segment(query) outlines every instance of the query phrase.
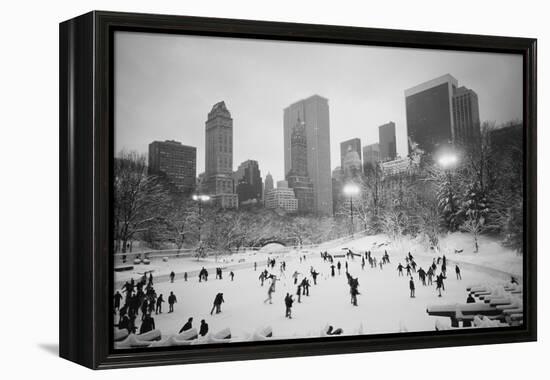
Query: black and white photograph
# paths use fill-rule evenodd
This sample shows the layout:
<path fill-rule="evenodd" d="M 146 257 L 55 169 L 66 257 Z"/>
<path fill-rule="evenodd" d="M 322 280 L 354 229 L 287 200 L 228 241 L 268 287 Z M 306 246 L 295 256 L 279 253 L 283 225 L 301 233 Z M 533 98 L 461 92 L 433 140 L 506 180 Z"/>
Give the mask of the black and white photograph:
<path fill-rule="evenodd" d="M 267 341 L 428 332 L 513 329 L 524 325 L 524 70 L 522 54 L 375 46 L 118 31 L 114 32 L 113 127 L 112 300 L 114 350 Z"/>

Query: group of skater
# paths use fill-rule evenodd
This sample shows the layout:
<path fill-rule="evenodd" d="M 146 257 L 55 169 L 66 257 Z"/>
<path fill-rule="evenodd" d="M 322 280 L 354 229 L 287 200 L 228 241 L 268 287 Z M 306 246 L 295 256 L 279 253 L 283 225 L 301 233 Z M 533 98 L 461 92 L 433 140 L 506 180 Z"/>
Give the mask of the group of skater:
<path fill-rule="evenodd" d="M 406 267 L 399 263 L 397 267 L 398 277 L 404 277 L 403 271 L 406 270 L 406 275 L 409 280 L 410 297 L 415 299 L 415 283 L 412 273 L 417 273 L 419 282 L 424 286 L 432 286 L 435 278 L 436 293 L 438 293 L 438 297 L 442 297 L 442 291 L 445 291 L 445 284 L 444 282 L 447 278 L 447 259 L 445 255 L 437 258 L 433 258 L 432 262 L 427 271 L 420 267 L 417 269 L 417 265 L 412 254 L 409 251 L 405 258 Z M 458 264 L 455 264 L 455 269 L 456 279 L 461 281 L 462 277 L 461 270 Z M 438 274 L 437 273 L 438 267 L 440 270 Z"/>
<path fill-rule="evenodd" d="M 143 274 L 139 280 L 129 279 L 114 295 L 114 310 L 118 315 L 118 329 L 127 329 L 129 333 L 137 333 L 142 334 L 155 329 L 154 315 L 162 314 L 164 302 L 168 304 L 168 313 L 173 313 L 177 299 L 175 294 L 171 291 L 167 298 L 155 291 L 153 273 L 150 271 Z M 323 262 L 328 264 L 324 279 L 333 278 L 345 271 L 351 305 L 358 306 L 359 280 L 350 273 L 350 265 L 360 259 L 361 270 L 365 270 L 367 262 L 371 269 L 381 270 L 392 261 L 386 249 L 379 258 L 374 257 L 370 249 L 359 254 L 346 247 L 345 252 L 331 254 L 327 251 L 319 252 Z M 398 277 L 408 278 L 410 298 L 416 298 L 414 273 L 418 275 L 418 281 L 424 286 L 434 286 L 439 298 L 445 290 L 448 262 L 445 255 L 433 259 L 432 263 L 425 269 L 417 264 L 412 254 L 408 252 L 404 259 L 405 266 L 400 261 L 397 266 Z M 296 303 L 301 304 L 303 297 L 310 297 L 311 286 L 317 286 L 320 273 L 311 265 L 307 271 L 300 272 L 298 267 L 288 278 L 290 282 L 284 281 L 283 286 L 289 283 L 295 286 L 295 291 L 287 291 L 284 298 L 285 318 L 292 319 L 292 310 Z M 261 287 L 267 286 L 267 296 L 263 304 L 272 304 L 278 281 L 287 278 L 287 262 L 276 257 L 268 257 L 264 269 L 259 272 L 258 279 Z M 210 315 L 222 313 L 222 305 L 225 301 L 223 292 L 218 292 L 213 299 Z M 209 271 L 203 266 L 198 272 L 198 282 L 208 282 Z M 209 327 L 203 318 L 200 323 L 199 336 L 207 335 Z M 193 317 L 189 317 L 187 321 L 180 330 L 180 334 L 193 328 Z M 223 268 L 215 267 L 215 280 L 223 280 Z M 455 263 L 454 269 L 457 280 L 462 280 L 461 268 Z M 302 269 L 308 257 L 300 253 L 298 257 Z M 176 275 L 173 271 L 169 274 L 170 283 L 174 283 Z M 234 271 L 229 271 L 229 278 L 232 282 L 235 277 Z M 253 271 L 258 271 L 258 262 L 253 262 Z M 188 281 L 187 271 L 183 273 L 183 280 Z M 475 302 L 472 298 L 466 302 Z M 276 274 L 276 265 L 279 273 Z"/>
<path fill-rule="evenodd" d="M 157 294 L 154 288 L 154 283 L 152 271 L 143 274 L 138 282 L 132 278 L 124 283 L 121 289 L 117 289 L 113 297 L 114 313 L 118 315 L 118 322 L 114 325 L 120 329 L 125 329 L 130 333 L 136 333 L 143 334 L 155 329 L 155 321 L 152 314 L 162 314 L 163 303 L 168 302 L 168 313 L 174 313 L 174 306 L 178 301 L 176 295 L 171 291 L 166 301 L 163 294 Z M 222 313 L 221 306 L 225 302 L 223 293 L 219 292 L 214 298 L 210 315 Z M 208 280 L 208 271 L 203 267 L 199 272 L 199 282 Z M 200 329 L 200 335 L 205 335 L 208 331 L 208 324 L 202 319 Z M 191 328 L 193 318 L 189 318 L 187 322 L 180 331 L 180 333 Z M 172 271 L 169 276 L 171 284 L 174 282 L 175 275 Z M 234 275 L 232 270 L 229 275 L 232 282 Z M 216 275 L 221 279 L 221 269 Z M 187 272 L 184 276 L 184 281 L 187 281 Z M 139 322 L 139 329 L 137 325 Z"/>

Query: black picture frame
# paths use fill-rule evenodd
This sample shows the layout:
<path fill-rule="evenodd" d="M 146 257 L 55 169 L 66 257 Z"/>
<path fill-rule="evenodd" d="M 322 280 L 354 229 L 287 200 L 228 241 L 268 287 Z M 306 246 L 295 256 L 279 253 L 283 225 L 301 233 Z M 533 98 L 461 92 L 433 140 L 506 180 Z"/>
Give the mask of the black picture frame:
<path fill-rule="evenodd" d="M 93 369 L 193 363 L 393 350 L 535 341 L 537 336 L 537 285 L 536 222 L 537 218 L 536 143 L 536 46 L 536 39 L 394 30 L 227 19 L 94 11 L 60 23 L 60 184 L 60 356 Z M 227 345 L 192 346 L 182 349 L 112 351 L 111 291 L 113 287 L 110 237 L 112 200 L 111 180 L 113 153 L 113 33 L 117 30 L 277 40 L 483 52 L 515 53 L 523 56 L 524 188 L 524 264 L 523 268 L 525 316 L 523 327 L 501 329 L 477 329 L 473 331 L 448 331 L 305 339 L 264 343 L 238 343 Z"/>

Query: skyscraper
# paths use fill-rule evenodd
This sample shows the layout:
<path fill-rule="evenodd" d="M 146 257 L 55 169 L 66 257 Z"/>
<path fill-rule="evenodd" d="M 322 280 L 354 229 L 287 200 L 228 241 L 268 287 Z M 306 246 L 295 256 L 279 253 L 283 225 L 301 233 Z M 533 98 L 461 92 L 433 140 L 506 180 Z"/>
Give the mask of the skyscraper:
<path fill-rule="evenodd" d="M 169 182 L 173 184 L 176 190 L 186 194 L 193 192 L 196 184 L 196 148 L 184 145 L 177 141 L 172 140 L 166 141 L 155 141 L 149 144 L 149 153 L 148 157 L 149 173 L 164 176 Z"/>
<path fill-rule="evenodd" d="M 456 144 L 458 144 L 464 147 L 469 147 L 478 150 L 480 147 L 480 127 L 479 106 L 477 94 L 472 90 L 462 86 L 455 91 L 453 98 L 453 117 L 455 132 L 454 140 Z"/>
<path fill-rule="evenodd" d="M 418 144 L 419 148 L 432 154 L 439 146 L 452 143 L 454 139 L 454 120 L 452 111 L 453 103 L 452 99 L 458 83 L 456 79 L 450 75 L 447 74 L 416 86 L 409 89 L 405 90 L 406 116 L 407 124 L 407 133 L 409 140 L 409 154 L 411 151 L 411 143 Z"/>
<path fill-rule="evenodd" d="M 247 160 L 240 164 L 237 170 L 234 174 L 234 179 L 236 187 L 236 192 L 238 196 L 239 204 L 246 202 L 253 201 L 260 202 L 262 198 L 262 193 L 263 187 L 261 175 L 259 168 L 258 162 L 254 160 Z"/>
<path fill-rule="evenodd" d="M 209 113 L 205 124 L 206 130 L 206 169 L 205 173 L 206 181 L 206 188 L 208 192 L 212 197 L 215 203 L 224 208 L 232 208 L 238 206 L 238 198 L 234 191 L 234 186 L 232 166 L 233 152 L 233 122 L 231 115 L 223 101 L 215 104 Z"/>
<path fill-rule="evenodd" d="M 293 189 L 298 200 L 298 211 L 302 213 L 314 212 L 314 201 L 313 184 L 308 176 L 307 161 L 307 141 L 305 127 L 305 123 L 298 118 L 293 128 L 291 136 L 291 167 L 286 176 L 289 187 Z"/>
<path fill-rule="evenodd" d="M 265 200 L 265 207 L 269 209 L 279 209 L 291 213 L 295 213 L 298 209 L 298 201 L 295 196 L 294 191 L 288 187 L 287 181 L 277 181 L 277 188 L 270 189 L 269 191 L 266 191 Z"/>
<path fill-rule="evenodd" d="M 376 163 L 380 161 L 380 150 L 379 145 L 380 144 L 377 143 L 373 144 L 367 145 L 363 147 L 363 171 L 366 172 L 366 168 L 369 166 L 373 167 L 377 164 Z"/>
<path fill-rule="evenodd" d="M 313 184 L 314 202 L 314 211 L 319 214 L 328 215 L 332 215 L 332 197 L 331 174 L 330 147 L 330 133 L 328 100 L 318 95 L 315 95 L 292 104 L 284 109 L 284 150 L 285 174 L 288 174 L 292 166 L 292 161 L 291 140 L 292 130 L 295 125 L 298 118 L 304 123 L 307 147 L 307 170 L 308 176 Z"/>
<path fill-rule="evenodd" d="M 389 123 L 379 126 L 379 138 L 380 160 L 385 161 L 393 160 L 397 157 L 396 150 L 396 142 L 395 123 L 390 121 Z"/>
<path fill-rule="evenodd" d="M 357 152 L 358 156 L 361 161 L 361 140 L 358 138 L 354 138 L 349 140 L 345 141 L 340 144 L 340 151 L 341 165 L 340 165 L 343 169 L 344 165 L 344 160 L 346 155 L 350 150 L 356 152 Z"/>
<path fill-rule="evenodd" d="M 274 184 L 272 175 L 269 172 L 266 176 L 265 181 L 265 186 L 264 191 L 268 191 L 274 188 Z"/>

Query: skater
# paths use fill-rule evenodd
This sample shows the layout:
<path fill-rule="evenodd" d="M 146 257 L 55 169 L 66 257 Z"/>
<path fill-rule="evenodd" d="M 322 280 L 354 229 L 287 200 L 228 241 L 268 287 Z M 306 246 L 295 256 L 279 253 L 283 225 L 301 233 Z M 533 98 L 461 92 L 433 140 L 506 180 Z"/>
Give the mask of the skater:
<path fill-rule="evenodd" d="M 234 273 L 235 272 L 231 271 L 230 274 L 231 281 L 235 280 L 234 279 Z"/>
<path fill-rule="evenodd" d="M 415 286 L 414 281 L 412 277 L 410 277 L 409 285 L 410 291 L 410 298 L 415 298 Z"/>
<path fill-rule="evenodd" d="M 357 296 L 359 293 L 357 286 L 356 287 L 354 283 L 350 288 L 351 302 L 352 305 L 354 306 L 358 306 L 357 300 Z"/>
<path fill-rule="evenodd" d="M 404 268 L 400 262 L 399 265 L 397 267 L 398 272 L 398 276 L 403 276 L 403 268 Z"/>
<path fill-rule="evenodd" d="M 160 294 L 156 301 L 156 305 L 155 314 L 163 313 L 162 312 L 162 303 L 165 302 L 162 294 Z"/>
<path fill-rule="evenodd" d="M 297 293 L 296 291 L 297 298 L 297 302 L 300 303 L 301 303 L 302 286 L 301 284 L 297 286 Z"/>
<path fill-rule="evenodd" d="M 173 312 L 174 310 L 174 305 L 177 301 L 176 297 L 171 290 L 169 297 L 168 296 L 169 309 L 169 313 Z"/>
<path fill-rule="evenodd" d="M 215 309 L 217 315 L 218 314 L 221 312 L 221 304 L 224 302 L 223 293 L 218 293 L 215 298 L 213 303 L 213 307 L 210 313 L 212 315 Z"/>
<path fill-rule="evenodd" d="M 193 319 L 191 316 L 188 320 L 179 331 L 179 335 L 180 334 L 185 331 L 190 330 L 192 327 L 192 323 Z"/>
<path fill-rule="evenodd" d="M 272 304 L 272 295 L 274 292 L 275 291 L 274 286 L 275 285 L 271 284 L 268 290 L 268 298 L 263 302 L 265 303 L 269 301 L 270 304 Z"/>
<path fill-rule="evenodd" d="M 474 303 L 476 302 L 474 296 L 473 298 L 473 293 L 469 293 L 468 298 L 467 296 L 467 301 L 465 302 L 470 303 Z"/>
<path fill-rule="evenodd" d="M 410 264 L 407 264 L 406 268 L 405 266 L 406 272 L 406 274 L 409 278 L 411 275 L 411 268 Z"/>
<path fill-rule="evenodd" d="M 170 282 L 172 283 L 174 282 L 175 274 L 173 271 L 170 273 Z"/>
<path fill-rule="evenodd" d="M 186 283 L 188 279 L 188 275 L 187 272 L 184 272 L 184 280 Z"/>
<path fill-rule="evenodd" d="M 442 274 L 441 274 L 436 277 L 436 289 L 438 292 L 438 297 L 441 297 L 442 295 L 441 291 L 444 290 L 444 286 L 443 279 L 444 278 Z"/>
<path fill-rule="evenodd" d="M 426 272 L 422 269 L 424 268 L 420 267 L 417 273 L 418 273 L 419 279 L 421 281 L 423 286 L 426 286 Z"/>
<path fill-rule="evenodd" d="M 457 263 L 455 266 L 455 269 L 457 280 L 461 280 L 462 279 L 461 276 L 461 271 Z"/>
<path fill-rule="evenodd" d="M 331 276 L 334 277 L 335 275 L 335 266 L 333 265 L 331 265 Z"/>
<path fill-rule="evenodd" d="M 363 256 L 361 259 L 361 269 L 364 270 L 365 264 L 365 259 Z"/>
<path fill-rule="evenodd" d="M 292 277 L 294 281 L 294 285 L 296 285 L 298 280 L 299 272 L 297 271 L 295 271 L 292 276 Z"/>
<path fill-rule="evenodd" d="M 337 263 L 337 267 L 339 275 L 341 274 L 341 263 L 339 260 Z"/>
<path fill-rule="evenodd" d="M 117 311 L 120 309 L 120 304 L 122 297 L 122 296 L 118 290 L 117 290 L 113 298 L 114 298 L 114 310 Z"/>
<path fill-rule="evenodd" d="M 265 272 L 262 271 L 259 277 L 259 280 L 261 281 L 261 285 L 263 288 L 264 282 L 266 278 Z"/>
<path fill-rule="evenodd" d="M 202 319 L 201 322 L 200 328 L 199 332 L 200 336 L 204 336 L 208 333 L 209 327 L 207 323 L 206 323 L 204 319 Z"/>
<path fill-rule="evenodd" d="M 151 316 L 150 314 L 147 314 L 143 320 L 143 321 L 140 327 L 139 333 L 142 334 L 146 333 L 155 329 L 155 324 L 154 320 Z"/>
<path fill-rule="evenodd" d="M 257 262 L 254 262 L 254 271 L 258 270 L 257 269 Z"/>
<path fill-rule="evenodd" d="M 284 301 L 286 306 L 285 317 L 290 319 L 292 318 L 291 314 L 291 310 L 292 306 L 294 300 L 293 300 L 292 296 L 289 295 L 289 293 L 287 293 Z"/>
<path fill-rule="evenodd" d="M 312 270 L 311 273 L 313 279 L 314 285 L 318 285 L 317 284 L 316 280 L 318 275 L 320 274 L 314 270 Z"/>
<path fill-rule="evenodd" d="M 348 263 L 346 260 L 345 265 L 346 274 L 348 271 Z"/>

